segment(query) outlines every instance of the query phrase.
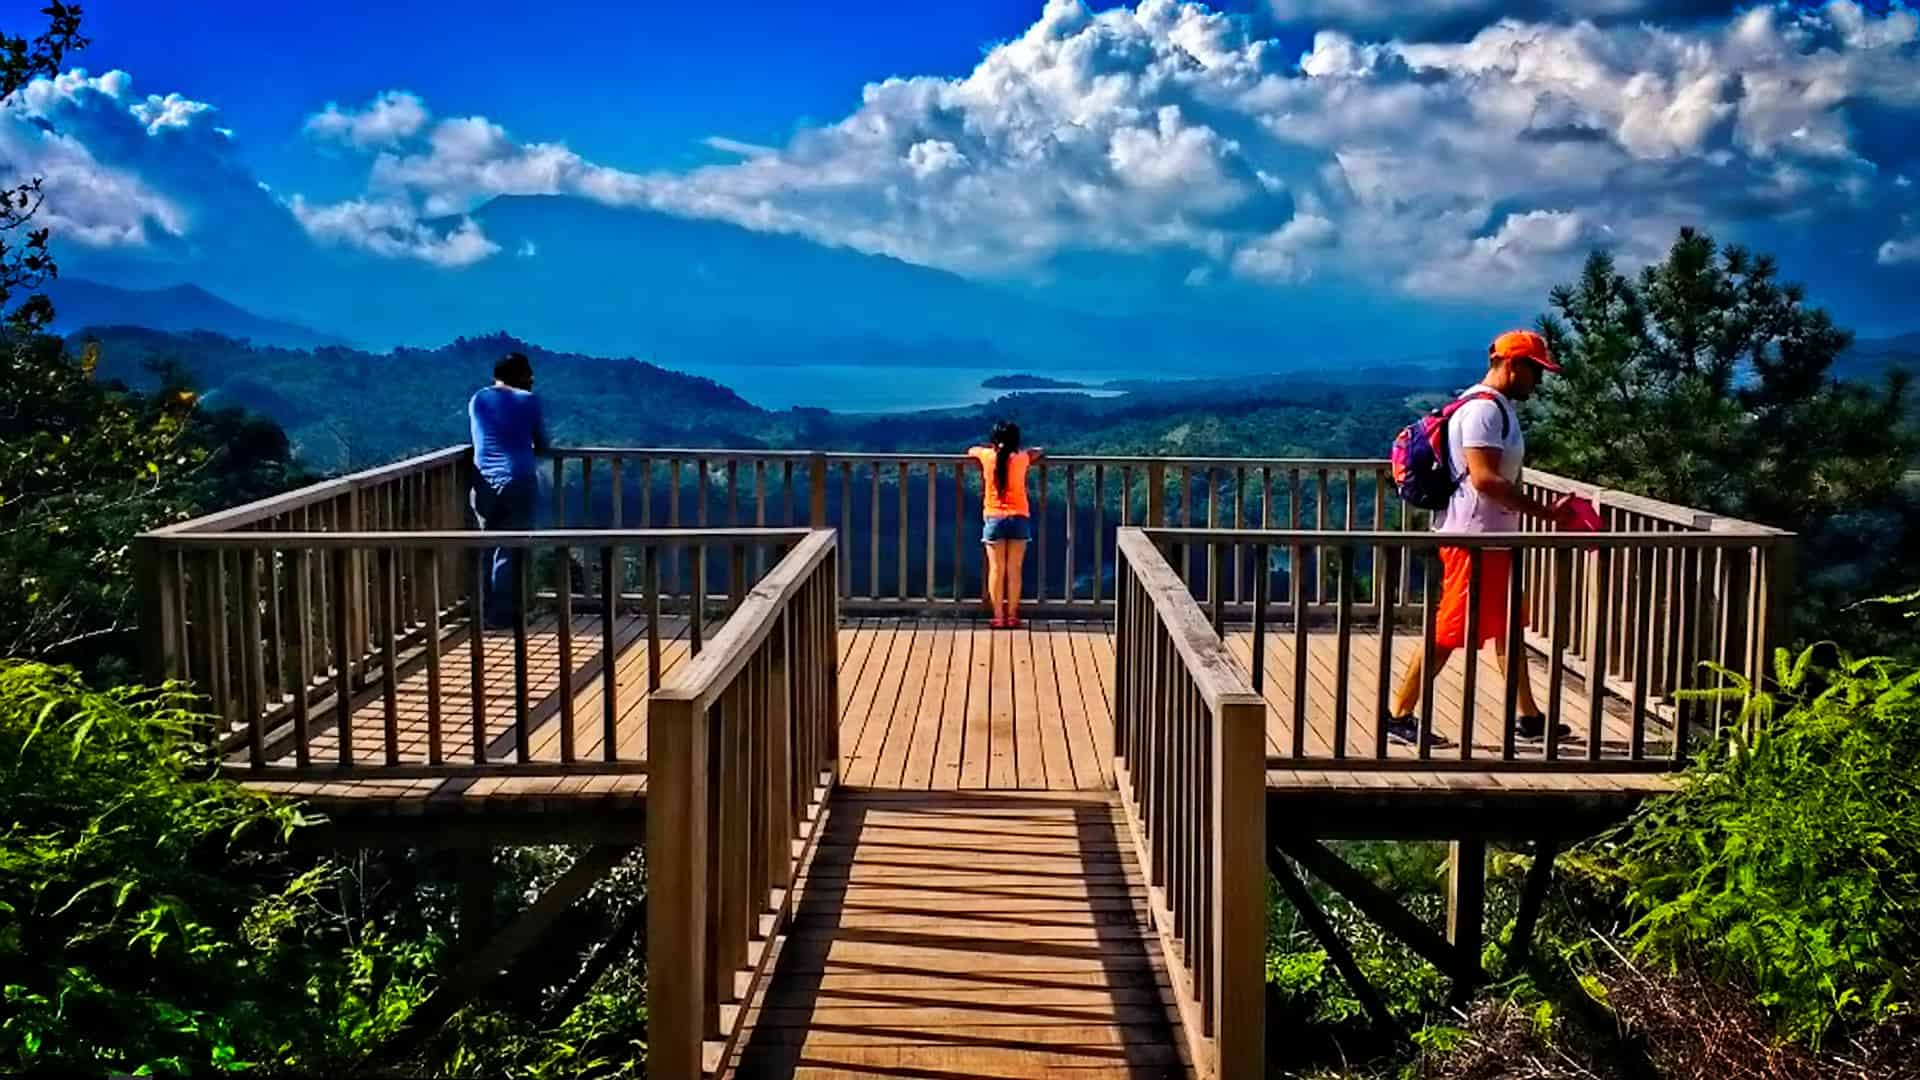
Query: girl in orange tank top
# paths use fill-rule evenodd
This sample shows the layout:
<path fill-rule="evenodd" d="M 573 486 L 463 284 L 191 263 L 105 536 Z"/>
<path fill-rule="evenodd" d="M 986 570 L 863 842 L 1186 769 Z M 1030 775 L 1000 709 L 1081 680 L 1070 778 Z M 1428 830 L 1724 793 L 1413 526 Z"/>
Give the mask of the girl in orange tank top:
<path fill-rule="evenodd" d="M 972 447 L 967 454 L 981 466 L 983 477 L 983 543 L 987 558 L 985 590 L 992 628 L 1018 628 L 1025 548 L 1032 535 L 1026 479 L 1029 466 L 1045 454 L 1041 448 L 1022 449 L 1020 427 L 1009 421 L 1001 421 L 992 428 L 988 445 Z"/>

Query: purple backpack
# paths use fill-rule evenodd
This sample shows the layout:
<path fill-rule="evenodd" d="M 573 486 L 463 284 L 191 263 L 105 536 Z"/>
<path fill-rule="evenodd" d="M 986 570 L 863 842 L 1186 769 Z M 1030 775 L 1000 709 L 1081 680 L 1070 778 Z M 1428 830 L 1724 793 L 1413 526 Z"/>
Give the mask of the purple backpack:
<path fill-rule="evenodd" d="M 1494 400 L 1497 395 L 1483 391 L 1458 398 L 1428 413 L 1401 430 L 1395 438 L 1390 456 L 1391 472 L 1399 497 L 1413 507 L 1432 511 L 1443 509 L 1448 505 L 1459 484 L 1449 461 L 1446 424 L 1460 407 L 1472 400 Z M 1510 432 L 1510 419 L 1506 408 L 1500 408 L 1503 440 Z"/>

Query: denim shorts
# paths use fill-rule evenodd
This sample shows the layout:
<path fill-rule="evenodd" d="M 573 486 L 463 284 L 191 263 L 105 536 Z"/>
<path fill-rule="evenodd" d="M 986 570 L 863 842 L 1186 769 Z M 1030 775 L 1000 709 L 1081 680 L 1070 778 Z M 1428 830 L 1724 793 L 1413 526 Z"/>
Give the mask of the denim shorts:
<path fill-rule="evenodd" d="M 1032 538 L 1030 518 L 1024 515 L 1010 515 L 1008 516 L 990 516 L 985 518 L 982 536 L 983 543 L 992 543 L 1002 541 L 1028 541 Z"/>

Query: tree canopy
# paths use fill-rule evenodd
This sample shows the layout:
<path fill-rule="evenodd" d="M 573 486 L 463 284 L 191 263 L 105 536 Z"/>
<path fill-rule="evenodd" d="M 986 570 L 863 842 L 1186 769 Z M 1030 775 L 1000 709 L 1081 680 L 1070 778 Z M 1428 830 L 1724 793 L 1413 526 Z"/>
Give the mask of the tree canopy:
<path fill-rule="evenodd" d="M 1774 258 L 1733 245 L 1722 246 L 1702 230 L 1682 229 L 1665 258 L 1630 279 L 1604 250 L 1591 253 L 1578 280 L 1550 291 L 1551 312 L 1538 323 L 1566 370 L 1544 386 L 1529 459 L 1583 480 L 1794 531 L 1801 536 L 1802 601 L 1795 608 L 1804 631 L 1832 637 L 1847 620 L 1838 607 L 1911 582 L 1915 572 L 1893 557 L 1919 522 L 1901 486 L 1920 446 L 1907 415 L 1909 375 L 1895 369 L 1880 387 L 1835 379 L 1832 366 L 1853 339 L 1825 310 L 1808 302 L 1801 285 L 1783 281 Z"/>

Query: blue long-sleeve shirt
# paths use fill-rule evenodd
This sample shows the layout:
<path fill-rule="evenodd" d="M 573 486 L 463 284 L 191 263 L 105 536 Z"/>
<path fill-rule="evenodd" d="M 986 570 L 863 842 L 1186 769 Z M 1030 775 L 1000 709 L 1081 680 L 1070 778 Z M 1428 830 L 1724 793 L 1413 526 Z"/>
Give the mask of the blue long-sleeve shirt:
<path fill-rule="evenodd" d="M 547 449 L 549 443 L 539 399 L 532 392 L 496 385 L 478 390 L 470 401 L 469 414 L 475 466 L 483 477 L 497 487 L 517 479 L 531 479 L 536 476 L 535 451 Z"/>

